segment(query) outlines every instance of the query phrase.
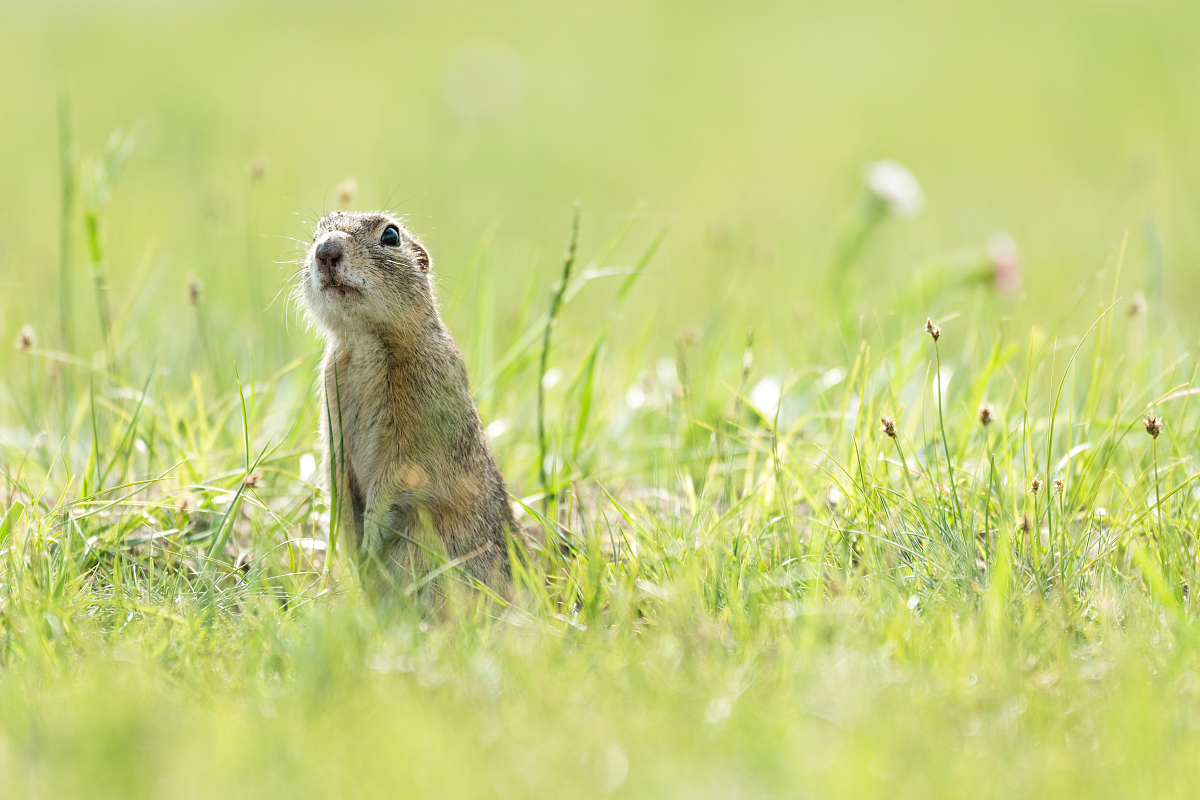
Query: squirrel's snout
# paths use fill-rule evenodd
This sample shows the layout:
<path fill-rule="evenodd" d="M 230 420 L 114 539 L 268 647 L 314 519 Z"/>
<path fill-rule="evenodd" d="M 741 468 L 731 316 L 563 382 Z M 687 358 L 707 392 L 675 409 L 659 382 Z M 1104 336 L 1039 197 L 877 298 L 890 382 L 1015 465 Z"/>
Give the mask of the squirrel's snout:
<path fill-rule="evenodd" d="M 339 285 L 338 270 L 345 260 L 346 256 L 346 249 L 343 243 L 335 238 L 327 238 L 317 246 L 314 255 L 319 275 L 325 285 Z"/>

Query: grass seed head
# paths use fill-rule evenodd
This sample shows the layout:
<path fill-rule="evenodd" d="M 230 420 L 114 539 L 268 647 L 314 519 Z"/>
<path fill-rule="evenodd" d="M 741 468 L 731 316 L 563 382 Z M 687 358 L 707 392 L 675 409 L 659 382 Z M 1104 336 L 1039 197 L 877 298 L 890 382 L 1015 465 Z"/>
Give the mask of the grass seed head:
<path fill-rule="evenodd" d="M 36 333 L 31 325 L 27 324 L 21 327 L 18 333 L 15 343 L 16 349 L 25 352 L 30 351 L 37 343 Z"/>
<path fill-rule="evenodd" d="M 940 327 L 936 325 L 932 322 L 931 318 L 927 318 L 925 329 L 935 342 L 940 338 Z"/>
<path fill-rule="evenodd" d="M 983 402 L 978 407 L 978 419 L 982 425 L 987 426 L 991 424 L 995 418 L 995 411 L 993 405 L 987 402 Z"/>
<path fill-rule="evenodd" d="M 1148 415 L 1144 420 L 1145 430 L 1153 439 L 1157 439 L 1161 431 L 1164 418 L 1152 415 Z"/>
<path fill-rule="evenodd" d="M 263 473 L 257 470 L 245 478 L 243 482 L 244 487 L 248 489 L 255 489 L 261 485 L 263 478 Z"/>
<path fill-rule="evenodd" d="M 1044 483 L 1040 478 L 1040 476 L 1034 477 L 1031 483 L 1029 491 L 1034 494 L 1038 493 L 1044 484 Z"/>
<path fill-rule="evenodd" d="M 203 286 L 199 279 L 193 276 L 189 278 L 187 288 L 187 295 L 188 303 L 193 306 L 198 306 Z"/>
<path fill-rule="evenodd" d="M 176 501 L 176 513 L 182 516 L 188 516 L 196 505 L 196 497 L 191 494 L 184 494 Z"/>
<path fill-rule="evenodd" d="M 1061 479 L 1053 479 L 1053 486 L 1056 493 L 1061 496 L 1065 490 L 1065 482 Z"/>
<path fill-rule="evenodd" d="M 352 202 L 358 191 L 358 185 L 356 181 L 353 177 L 348 177 L 338 186 L 338 193 L 339 207 L 343 210 L 348 210 Z"/>
<path fill-rule="evenodd" d="M 896 419 L 886 416 L 881 416 L 881 422 L 882 426 L 881 431 L 891 438 L 895 438 L 897 436 L 896 423 Z"/>
<path fill-rule="evenodd" d="M 262 179 L 269 166 L 269 158 L 264 154 L 259 154 L 252 158 L 248 163 L 246 168 L 247 176 L 253 181 L 257 181 Z"/>
<path fill-rule="evenodd" d="M 1147 310 L 1147 302 L 1143 293 L 1139 291 L 1135 292 L 1128 307 L 1127 311 L 1128 317 L 1135 317 L 1145 313 Z"/>

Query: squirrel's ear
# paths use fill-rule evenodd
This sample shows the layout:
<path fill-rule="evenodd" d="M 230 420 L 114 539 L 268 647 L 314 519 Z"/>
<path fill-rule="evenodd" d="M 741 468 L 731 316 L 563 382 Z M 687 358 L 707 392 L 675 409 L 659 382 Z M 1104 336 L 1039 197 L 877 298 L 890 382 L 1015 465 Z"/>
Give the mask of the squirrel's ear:
<path fill-rule="evenodd" d="M 431 258 L 428 252 L 422 244 L 414 239 L 411 242 L 413 264 L 418 267 L 423 271 L 428 272 L 431 268 Z"/>

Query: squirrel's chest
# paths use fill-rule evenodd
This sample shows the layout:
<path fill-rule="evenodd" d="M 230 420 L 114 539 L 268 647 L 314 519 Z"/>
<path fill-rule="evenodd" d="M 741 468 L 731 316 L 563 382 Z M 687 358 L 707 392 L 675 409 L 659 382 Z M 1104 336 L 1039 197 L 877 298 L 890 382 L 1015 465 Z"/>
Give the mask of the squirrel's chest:
<path fill-rule="evenodd" d="M 421 446 L 422 408 L 418 400 L 394 385 L 389 386 L 380 376 L 356 374 L 353 369 L 347 371 L 347 378 L 342 378 L 340 369 L 335 385 L 327 387 L 329 415 L 327 426 L 330 432 L 329 448 L 339 450 L 362 484 L 371 486 L 383 475 L 406 463 L 426 460 L 427 448 Z"/>
<path fill-rule="evenodd" d="M 387 465 L 403 458 L 411 448 L 408 442 L 408 431 L 402 421 L 388 408 L 361 402 L 359 398 L 347 398 L 343 396 L 338 417 L 332 420 L 330 427 L 332 433 L 330 446 L 342 448 L 346 459 L 360 476 L 369 480 L 370 475 L 382 471 Z"/>
<path fill-rule="evenodd" d="M 357 353 L 326 361 L 325 384 L 331 449 L 340 449 L 364 488 L 395 479 L 398 472 L 413 473 L 403 483 L 417 487 L 436 476 L 461 448 L 465 430 L 472 418 L 469 393 L 435 369 L 407 370 L 402 360 L 381 358 L 374 352 L 367 358 Z"/>

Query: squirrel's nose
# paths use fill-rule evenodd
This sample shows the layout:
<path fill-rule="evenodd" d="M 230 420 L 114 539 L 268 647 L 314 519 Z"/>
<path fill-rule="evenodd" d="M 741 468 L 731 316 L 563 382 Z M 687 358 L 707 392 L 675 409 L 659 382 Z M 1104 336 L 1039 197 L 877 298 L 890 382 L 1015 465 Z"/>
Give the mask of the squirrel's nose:
<path fill-rule="evenodd" d="M 317 252 L 313 254 L 317 261 L 317 271 L 325 278 L 330 280 L 335 277 L 338 268 L 346 258 L 346 247 L 340 240 L 330 237 L 317 245 Z"/>
<path fill-rule="evenodd" d="M 334 271 L 344 259 L 346 254 L 345 247 L 339 239 L 329 238 L 318 245 L 314 254 L 320 271 L 328 275 L 332 275 Z"/>

